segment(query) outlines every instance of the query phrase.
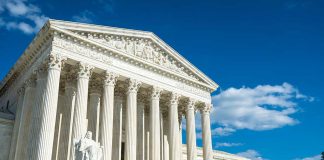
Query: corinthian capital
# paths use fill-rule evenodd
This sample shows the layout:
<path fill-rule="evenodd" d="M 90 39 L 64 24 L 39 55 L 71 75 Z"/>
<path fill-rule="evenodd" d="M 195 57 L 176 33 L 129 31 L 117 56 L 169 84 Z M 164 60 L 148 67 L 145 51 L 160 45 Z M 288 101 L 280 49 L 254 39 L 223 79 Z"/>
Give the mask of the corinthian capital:
<path fill-rule="evenodd" d="M 49 54 L 45 59 L 44 63 L 47 65 L 48 69 L 56 69 L 61 70 L 64 63 L 66 59 L 66 57 L 64 57 L 60 54 Z"/>
<path fill-rule="evenodd" d="M 197 101 L 195 99 L 191 98 L 189 98 L 188 103 L 186 107 L 186 111 L 189 110 L 194 110 L 195 108 L 196 103 Z"/>
<path fill-rule="evenodd" d="M 178 105 L 180 97 L 181 97 L 181 95 L 177 93 L 173 92 L 170 94 L 170 104 L 173 105 Z"/>
<path fill-rule="evenodd" d="M 20 87 L 17 91 L 18 96 L 19 95 L 23 95 L 25 92 L 25 87 Z"/>
<path fill-rule="evenodd" d="M 128 91 L 126 92 L 137 92 L 140 87 L 142 83 L 135 79 L 129 79 L 127 80 L 128 86 Z"/>
<path fill-rule="evenodd" d="M 162 89 L 156 86 L 153 86 L 151 89 L 151 98 L 154 99 L 152 98 L 159 99 L 162 91 Z"/>
<path fill-rule="evenodd" d="M 104 74 L 104 85 L 115 86 L 117 81 L 117 79 L 119 76 L 119 75 L 113 72 L 106 71 Z"/>
<path fill-rule="evenodd" d="M 36 78 L 33 74 L 33 76 L 26 80 L 24 83 L 25 88 L 31 87 L 35 87 L 36 85 Z"/>
<path fill-rule="evenodd" d="M 208 113 L 209 114 L 212 108 L 212 104 L 208 103 L 207 103 L 201 107 L 200 110 L 201 114 L 205 114 Z"/>
<path fill-rule="evenodd" d="M 88 64 L 81 62 L 80 61 L 77 65 L 77 70 L 78 78 L 89 78 L 91 76 L 92 72 L 92 71 L 94 68 L 94 67 Z"/>

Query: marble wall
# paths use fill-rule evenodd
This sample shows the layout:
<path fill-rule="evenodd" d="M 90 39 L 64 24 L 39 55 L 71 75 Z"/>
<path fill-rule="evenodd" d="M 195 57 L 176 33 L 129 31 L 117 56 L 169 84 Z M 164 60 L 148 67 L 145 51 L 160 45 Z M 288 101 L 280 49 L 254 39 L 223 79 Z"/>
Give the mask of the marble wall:
<path fill-rule="evenodd" d="M 11 139 L 12 132 L 13 126 L 13 122 L 12 120 L 8 120 L 6 119 L 0 118 L 0 160 L 7 160 L 9 155 Z"/>

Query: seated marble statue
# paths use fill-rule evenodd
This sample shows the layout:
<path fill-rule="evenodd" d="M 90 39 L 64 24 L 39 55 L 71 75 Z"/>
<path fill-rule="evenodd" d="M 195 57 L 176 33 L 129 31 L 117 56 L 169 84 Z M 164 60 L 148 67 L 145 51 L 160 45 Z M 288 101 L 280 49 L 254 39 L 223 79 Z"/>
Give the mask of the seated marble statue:
<path fill-rule="evenodd" d="M 85 136 L 85 137 L 80 139 L 80 140 L 75 142 L 75 160 L 101 160 L 102 158 L 102 151 L 103 147 L 98 143 L 93 140 L 92 139 L 92 132 L 88 131 Z"/>

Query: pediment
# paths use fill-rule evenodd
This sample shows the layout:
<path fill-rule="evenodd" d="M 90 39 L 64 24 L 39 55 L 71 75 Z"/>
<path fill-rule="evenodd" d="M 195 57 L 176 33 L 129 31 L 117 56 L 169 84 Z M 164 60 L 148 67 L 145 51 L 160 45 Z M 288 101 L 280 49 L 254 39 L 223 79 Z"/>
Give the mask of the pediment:
<path fill-rule="evenodd" d="M 89 24 L 83 24 L 71 22 L 60 21 L 54 20 L 50 20 L 50 26 L 66 31 L 78 37 L 81 37 L 90 41 L 96 42 L 96 43 L 111 49 L 116 50 L 125 54 L 136 57 L 151 64 L 158 66 L 164 69 L 186 77 L 192 80 L 208 85 L 211 90 L 216 90 L 218 86 L 215 82 L 208 78 L 205 74 L 200 71 L 183 57 L 155 35 L 150 32 L 131 30 L 110 27 L 93 25 Z"/>

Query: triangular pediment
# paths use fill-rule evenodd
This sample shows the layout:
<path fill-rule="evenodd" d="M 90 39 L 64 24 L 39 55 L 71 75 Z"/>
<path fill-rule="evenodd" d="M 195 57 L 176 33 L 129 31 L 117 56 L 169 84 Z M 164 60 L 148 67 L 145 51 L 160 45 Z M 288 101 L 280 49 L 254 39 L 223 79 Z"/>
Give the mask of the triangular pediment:
<path fill-rule="evenodd" d="M 177 52 L 164 42 L 161 39 L 151 32 L 133 30 L 117 28 L 87 24 L 54 20 L 49 21 L 51 28 L 62 30 L 76 36 L 77 37 L 81 37 L 88 40 L 96 43 L 106 47 L 135 57 L 154 65 L 156 65 L 164 69 L 175 73 L 206 85 L 212 90 L 216 90 L 218 86 L 217 84 L 194 66 Z"/>

